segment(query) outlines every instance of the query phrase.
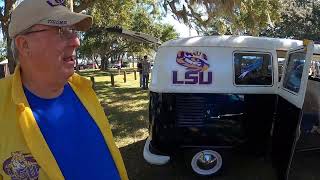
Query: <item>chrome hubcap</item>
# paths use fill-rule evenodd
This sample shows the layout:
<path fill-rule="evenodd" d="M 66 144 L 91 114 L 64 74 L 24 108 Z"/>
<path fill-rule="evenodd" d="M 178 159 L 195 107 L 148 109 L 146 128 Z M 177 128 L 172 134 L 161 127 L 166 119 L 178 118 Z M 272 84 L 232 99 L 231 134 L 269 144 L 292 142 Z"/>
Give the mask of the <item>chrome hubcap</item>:
<path fill-rule="evenodd" d="M 198 159 L 197 160 L 197 164 L 199 167 L 200 168 L 204 170 L 208 170 L 213 168 L 217 163 L 217 161 L 216 163 L 217 158 L 211 154 L 202 152 Z"/>
<path fill-rule="evenodd" d="M 192 168 L 197 174 L 206 175 L 211 175 L 219 171 L 222 165 L 222 158 L 220 154 L 218 152 L 210 150 L 203 150 L 203 151 L 196 153 L 192 159 L 191 164 Z"/>

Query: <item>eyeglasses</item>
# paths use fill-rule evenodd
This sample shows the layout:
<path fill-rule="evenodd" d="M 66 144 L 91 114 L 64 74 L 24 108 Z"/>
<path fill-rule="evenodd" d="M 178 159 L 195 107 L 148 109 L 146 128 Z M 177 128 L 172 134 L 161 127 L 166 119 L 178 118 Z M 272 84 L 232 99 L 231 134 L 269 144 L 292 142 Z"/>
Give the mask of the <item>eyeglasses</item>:
<path fill-rule="evenodd" d="M 28 31 L 24 33 L 22 33 L 22 35 L 26 35 L 34 33 L 42 32 L 47 31 L 58 30 L 59 35 L 61 39 L 66 40 L 70 39 L 75 36 L 77 36 L 77 34 L 78 30 L 77 32 L 73 27 L 59 27 L 56 29 L 43 29 L 31 31 Z"/>

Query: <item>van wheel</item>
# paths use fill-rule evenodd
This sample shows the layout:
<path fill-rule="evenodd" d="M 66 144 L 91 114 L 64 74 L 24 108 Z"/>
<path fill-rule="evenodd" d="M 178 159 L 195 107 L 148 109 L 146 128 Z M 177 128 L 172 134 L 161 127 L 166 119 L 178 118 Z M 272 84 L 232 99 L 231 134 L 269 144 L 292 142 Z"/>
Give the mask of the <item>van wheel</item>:
<path fill-rule="evenodd" d="M 190 162 L 192 170 L 197 174 L 203 176 L 208 176 L 215 175 L 219 173 L 222 167 L 223 162 L 222 157 L 217 151 L 209 150 L 202 150 L 195 153 L 194 154 Z"/>

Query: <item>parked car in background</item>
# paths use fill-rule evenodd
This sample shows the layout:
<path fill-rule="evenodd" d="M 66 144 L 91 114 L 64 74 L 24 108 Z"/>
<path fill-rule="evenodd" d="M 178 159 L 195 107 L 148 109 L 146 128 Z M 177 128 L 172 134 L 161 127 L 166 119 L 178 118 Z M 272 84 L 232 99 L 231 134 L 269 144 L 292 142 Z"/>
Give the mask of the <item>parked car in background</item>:
<path fill-rule="evenodd" d="M 129 67 L 129 62 L 122 62 L 121 66 L 125 68 Z"/>
<path fill-rule="evenodd" d="M 119 63 L 110 63 L 109 68 L 118 68 L 116 69 L 121 68 L 125 68 L 129 66 L 129 62 L 122 62 L 121 67 Z"/>

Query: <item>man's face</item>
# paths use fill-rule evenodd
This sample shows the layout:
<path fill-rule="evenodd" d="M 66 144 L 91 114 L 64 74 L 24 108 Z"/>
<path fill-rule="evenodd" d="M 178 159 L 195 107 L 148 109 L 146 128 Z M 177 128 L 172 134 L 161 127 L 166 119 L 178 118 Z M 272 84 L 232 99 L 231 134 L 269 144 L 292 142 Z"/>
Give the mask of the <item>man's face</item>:
<path fill-rule="evenodd" d="M 24 35 L 28 38 L 28 45 L 30 50 L 30 54 L 26 60 L 21 59 L 21 66 L 25 65 L 26 69 L 33 72 L 37 75 L 44 76 L 45 79 L 50 79 L 60 81 L 65 81 L 74 73 L 75 55 L 75 51 L 80 45 L 79 39 L 75 33 L 71 31 L 66 31 L 66 28 L 61 30 L 57 27 L 42 25 L 35 25 L 28 34 Z"/>

